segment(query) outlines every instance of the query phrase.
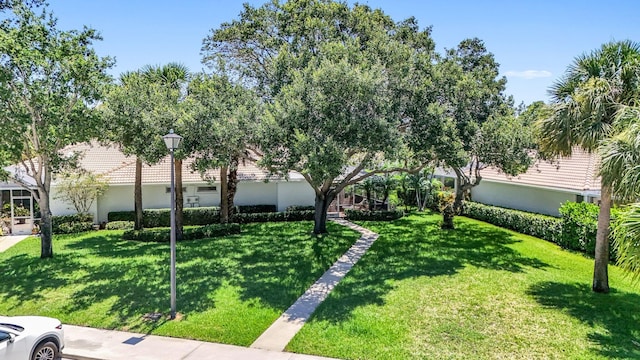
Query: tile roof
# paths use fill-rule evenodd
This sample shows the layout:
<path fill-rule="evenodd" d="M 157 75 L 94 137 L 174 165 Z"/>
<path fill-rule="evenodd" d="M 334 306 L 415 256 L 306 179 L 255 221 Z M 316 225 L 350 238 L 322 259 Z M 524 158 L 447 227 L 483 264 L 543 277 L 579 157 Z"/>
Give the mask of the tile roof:
<path fill-rule="evenodd" d="M 80 163 L 81 167 L 93 173 L 103 175 L 110 184 L 133 184 L 135 177 L 135 157 L 125 155 L 115 146 L 104 146 L 95 143 L 76 145 L 63 150 L 70 153 L 77 152 L 81 153 Z M 154 165 L 143 164 L 142 175 L 142 182 L 148 184 L 157 184 L 168 183 L 170 179 L 169 155 Z M 248 161 L 244 164 L 239 165 L 238 176 L 241 181 L 256 181 L 279 180 L 284 178 L 274 175 L 269 175 L 268 171 L 257 167 L 255 163 Z M 194 159 L 186 159 L 183 163 L 183 183 L 205 183 L 200 174 L 192 170 L 191 165 Z M 302 180 L 301 174 L 291 173 L 288 177 L 292 180 Z M 206 174 L 218 178 L 219 170 L 215 169 Z"/>
<path fill-rule="evenodd" d="M 482 178 L 485 180 L 542 187 L 581 191 L 600 191 L 600 179 L 597 174 L 598 168 L 598 155 L 595 153 L 589 153 L 579 149 L 574 149 L 571 157 L 561 158 L 552 162 L 542 161 L 538 161 L 531 166 L 525 173 L 512 177 L 502 173 L 497 168 L 487 168 L 481 171 Z"/>

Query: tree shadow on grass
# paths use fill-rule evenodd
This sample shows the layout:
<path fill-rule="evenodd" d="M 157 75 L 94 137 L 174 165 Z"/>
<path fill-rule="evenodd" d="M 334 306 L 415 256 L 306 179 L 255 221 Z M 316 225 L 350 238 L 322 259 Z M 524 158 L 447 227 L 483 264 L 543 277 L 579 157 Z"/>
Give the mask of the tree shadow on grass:
<path fill-rule="evenodd" d="M 320 320 L 340 322 L 349 317 L 352 311 L 358 307 L 371 304 L 380 305 L 384 304 L 384 296 L 395 288 L 394 281 L 425 276 L 433 277 L 438 276 L 453 275 L 465 267 L 471 266 L 499 271 L 521 272 L 528 268 L 542 268 L 549 265 L 537 259 L 527 257 L 508 246 L 520 241 L 507 231 L 492 227 L 481 227 L 469 222 L 457 222 L 455 230 L 440 230 L 439 220 L 434 216 L 404 218 L 388 223 L 367 223 L 363 225 L 381 235 L 359 262 L 334 290 L 331 297 L 320 306 L 314 317 Z"/>
<path fill-rule="evenodd" d="M 593 292 L 588 284 L 574 283 L 542 282 L 534 285 L 528 290 L 528 294 L 532 296 L 543 306 L 560 310 L 591 326 L 602 326 L 607 332 L 593 332 L 588 336 L 591 341 L 599 345 L 595 351 L 608 358 L 640 358 L 640 295 L 612 289 L 609 294 L 601 294 Z"/>
<path fill-rule="evenodd" d="M 145 323 L 140 320 L 143 314 L 155 312 L 167 313 L 170 303 L 169 244 L 147 243 L 122 240 L 119 232 L 100 232 L 82 235 L 62 237 L 55 240 L 61 246 L 54 259 L 47 261 L 21 254 L 5 260 L 0 264 L 0 268 L 4 273 L 15 271 L 16 275 L 0 283 L 0 294 L 17 294 L 20 304 L 30 301 L 39 301 L 45 293 L 62 287 L 67 295 L 61 310 L 65 313 L 71 314 L 84 311 L 98 305 L 112 320 L 99 326 L 114 328 L 126 326 L 131 330 L 149 332 L 165 323 L 165 317 L 155 323 Z M 216 308 L 213 294 L 225 283 L 239 288 L 241 301 L 257 300 L 265 306 L 284 312 L 359 236 L 339 225 L 331 224 L 333 235 L 320 238 L 311 235 L 307 224 L 252 224 L 243 226 L 243 234 L 221 238 L 182 242 L 177 244 L 177 308 L 184 316 Z"/>

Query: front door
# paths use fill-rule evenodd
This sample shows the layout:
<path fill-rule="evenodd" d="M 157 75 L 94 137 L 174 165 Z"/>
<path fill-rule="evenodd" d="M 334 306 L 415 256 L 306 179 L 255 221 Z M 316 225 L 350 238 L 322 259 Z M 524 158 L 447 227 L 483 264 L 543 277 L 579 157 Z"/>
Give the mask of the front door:
<path fill-rule="evenodd" d="M 12 202 L 12 235 L 28 235 L 32 233 L 33 225 L 33 206 L 31 194 L 26 190 L 13 190 L 11 202 Z"/>

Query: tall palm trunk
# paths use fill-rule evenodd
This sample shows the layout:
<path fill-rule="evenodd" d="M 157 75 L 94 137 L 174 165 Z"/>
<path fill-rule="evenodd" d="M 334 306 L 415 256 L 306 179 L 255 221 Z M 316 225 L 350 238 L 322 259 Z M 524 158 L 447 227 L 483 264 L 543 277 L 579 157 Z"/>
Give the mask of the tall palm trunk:
<path fill-rule="evenodd" d="M 183 186 L 182 175 L 182 159 L 175 159 L 174 164 L 176 187 L 175 199 L 176 203 L 175 220 L 176 240 L 182 240 L 183 234 L 184 212 L 184 194 L 182 190 Z"/>
<path fill-rule="evenodd" d="M 609 235 L 610 212 L 612 196 L 611 195 L 611 187 L 603 185 L 601 188 L 601 202 L 598 217 L 598 226 L 596 238 L 594 272 L 592 288 L 594 292 L 609 293 L 608 274 L 609 244 L 608 233 Z"/>
<path fill-rule="evenodd" d="M 141 230 L 143 227 L 143 219 L 142 196 L 142 161 L 138 156 L 136 159 L 135 175 L 134 196 L 134 210 L 135 214 L 134 221 L 134 230 Z"/>

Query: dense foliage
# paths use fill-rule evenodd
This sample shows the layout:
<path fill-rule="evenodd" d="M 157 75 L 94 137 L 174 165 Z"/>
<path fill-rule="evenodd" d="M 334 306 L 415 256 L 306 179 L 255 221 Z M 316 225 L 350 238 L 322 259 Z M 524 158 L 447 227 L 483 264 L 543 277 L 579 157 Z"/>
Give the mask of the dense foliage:
<path fill-rule="evenodd" d="M 183 232 L 183 238 L 180 240 L 194 240 L 207 238 L 220 237 L 235 234 L 239 234 L 241 229 L 239 224 L 212 224 L 194 228 L 185 228 Z M 154 229 L 132 230 L 125 231 L 122 236 L 124 240 L 132 240 L 146 242 L 169 242 L 171 228 L 152 228 Z"/>
<path fill-rule="evenodd" d="M 376 211 L 364 210 L 360 210 L 346 209 L 344 212 L 347 220 L 360 221 L 389 221 L 393 220 L 398 219 L 404 216 L 404 212 L 400 209 L 387 211 L 385 210 Z"/>

